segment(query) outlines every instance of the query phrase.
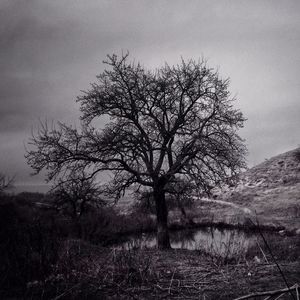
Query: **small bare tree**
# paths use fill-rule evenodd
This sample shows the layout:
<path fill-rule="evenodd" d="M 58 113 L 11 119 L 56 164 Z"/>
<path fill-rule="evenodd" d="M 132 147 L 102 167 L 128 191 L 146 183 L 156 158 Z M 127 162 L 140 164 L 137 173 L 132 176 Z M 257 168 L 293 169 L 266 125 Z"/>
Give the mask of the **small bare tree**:
<path fill-rule="evenodd" d="M 101 192 L 99 186 L 94 182 L 93 178 L 89 178 L 88 174 L 79 170 L 75 172 L 73 171 L 63 178 L 59 178 L 58 181 L 51 190 L 49 194 L 53 195 L 54 200 L 54 204 L 58 210 L 60 210 L 66 215 L 70 216 L 72 220 L 77 222 L 83 214 L 87 212 L 91 209 L 99 208 L 105 204 L 101 197 Z"/>
<path fill-rule="evenodd" d="M 3 175 L 5 174 L 0 173 L 0 194 L 6 190 L 12 187 L 13 186 L 14 178 L 15 177 L 10 177 Z"/>
<path fill-rule="evenodd" d="M 92 84 L 90 89 L 84 92 L 77 100 L 81 103 L 82 121 L 81 130 L 62 124 L 50 129 L 45 124 L 36 136 L 30 142 L 33 147 L 27 153 L 28 162 L 37 173 L 44 169 L 48 170 L 48 180 L 64 172 L 68 172 L 69 168 L 90 170 L 90 177 L 102 172 L 110 173 L 112 180 L 106 185 L 106 191 L 117 198 L 130 186 L 137 188 L 141 186 L 151 188 L 155 200 L 157 221 L 157 242 L 159 248 L 170 248 L 168 228 L 168 210 L 165 197 L 167 187 L 179 178 L 184 178 L 192 182 L 200 189 L 205 190 L 235 174 L 245 166 L 244 157 L 246 151 L 243 142 L 236 132 L 244 124 L 243 114 L 232 106 L 234 100 L 228 91 L 229 79 L 220 79 L 218 72 L 208 67 L 205 61 L 182 60 L 180 64 L 175 66 L 166 65 L 154 71 L 148 71 L 142 65 L 129 62 L 127 53 L 119 58 L 115 55 L 109 56 L 105 63 L 109 68 L 97 77 L 97 82 Z M 97 121 L 105 115 L 109 120 L 104 129 L 97 127 Z"/>

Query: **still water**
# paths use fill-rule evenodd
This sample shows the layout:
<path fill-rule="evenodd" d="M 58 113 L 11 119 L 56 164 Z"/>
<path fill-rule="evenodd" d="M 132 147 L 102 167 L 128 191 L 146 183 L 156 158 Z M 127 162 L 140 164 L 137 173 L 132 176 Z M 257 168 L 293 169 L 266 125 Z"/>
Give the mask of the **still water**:
<path fill-rule="evenodd" d="M 233 256 L 236 254 L 246 253 L 249 247 L 257 245 L 259 242 L 259 233 L 248 233 L 242 230 L 230 229 L 206 228 L 202 228 L 200 229 L 170 231 L 170 239 L 172 248 L 175 249 L 201 250 L 213 254 L 224 256 Z M 147 248 L 156 248 L 156 235 L 153 233 L 142 233 L 144 234 L 128 236 L 125 242 L 118 245 L 118 248 L 130 249 Z"/>

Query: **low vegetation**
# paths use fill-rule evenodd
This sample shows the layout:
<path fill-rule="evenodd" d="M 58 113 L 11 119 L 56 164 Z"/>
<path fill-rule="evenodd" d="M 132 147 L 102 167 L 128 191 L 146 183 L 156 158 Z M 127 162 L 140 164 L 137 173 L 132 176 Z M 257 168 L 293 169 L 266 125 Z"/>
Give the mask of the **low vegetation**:
<path fill-rule="evenodd" d="M 142 198 L 124 212 L 121 204 L 116 207 L 99 205 L 88 205 L 79 218 L 73 216 L 65 206 L 61 210 L 53 194 L 21 193 L 17 195 L 0 192 L 0 298 L 27 299 L 166 299 L 234 299 L 244 295 L 271 290 L 285 289 L 298 283 L 300 278 L 300 240 L 295 229 L 299 223 L 299 202 L 295 192 L 299 186 L 297 152 L 294 151 L 268 161 L 244 174 L 243 184 L 213 198 L 232 201 L 236 206 L 243 207 L 247 206 L 257 211 L 257 215 L 244 217 L 241 212 L 233 207 L 220 206 L 217 202 L 202 202 L 187 201 L 180 203 L 167 198 L 171 209 L 169 215 L 169 229 L 174 230 L 204 226 L 217 225 L 227 228 L 241 227 L 252 231 L 257 229 L 255 242 L 245 246 L 246 240 L 240 240 L 236 243 L 234 233 L 215 247 L 212 229 L 212 243 L 203 240 L 193 251 L 180 249 L 164 251 L 153 248 L 139 248 L 137 244 L 126 247 L 121 241 L 126 241 L 129 234 L 139 234 L 147 232 L 155 232 L 156 226 L 153 203 Z M 273 172 L 260 184 L 262 175 L 271 165 Z M 288 172 L 294 180 L 285 183 L 279 178 L 285 178 Z M 260 222 L 260 227 L 254 226 L 256 216 Z M 273 230 L 272 234 L 261 229 Z M 282 159 L 287 166 L 282 168 Z M 186 236 L 187 231 L 180 231 Z M 288 292 L 285 299 L 290 299 Z M 183 214 L 181 203 L 185 209 Z M 293 292 L 296 298 L 295 288 Z M 277 183 L 272 176 L 276 177 Z"/>
<path fill-rule="evenodd" d="M 126 215 L 120 215 L 111 208 L 104 208 L 87 214 L 82 218 L 80 235 L 72 223 L 72 218 L 68 218 L 46 206 L 38 205 L 42 201 L 47 204 L 47 197 L 41 194 L 24 193 L 15 196 L 9 195 L 2 195 L 0 210 L 1 230 L 1 260 L 0 297 L 4 299 L 8 297 L 38 299 L 157 299 L 165 298 L 188 299 L 232 299 L 241 295 L 268 289 L 284 288 L 285 285 L 274 261 L 273 256 L 279 262 L 290 285 L 297 283 L 300 277 L 300 268 L 299 261 L 300 245 L 298 236 L 268 239 L 272 251 L 272 255 L 262 240 L 258 238 L 258 244 L 245 251 L 244 247 L 233 248 L 232 238 L 228 240 L 222 253 L 215 250 L 208 253 L 200 249 L 194 251 L 184 250 L 161 251 L 154 249 L 124 249 L 114 247 L 115 240 L 134 230 L 146 231 L 155 229 L 155 221 L 140 211 Z"/>

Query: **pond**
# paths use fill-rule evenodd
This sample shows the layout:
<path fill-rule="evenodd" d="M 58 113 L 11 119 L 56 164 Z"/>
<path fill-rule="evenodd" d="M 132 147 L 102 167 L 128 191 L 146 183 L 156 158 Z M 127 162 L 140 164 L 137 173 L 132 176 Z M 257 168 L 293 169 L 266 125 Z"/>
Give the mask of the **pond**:
<path fill-rule="evenodd" d="M 251 233 L 236 229 L 221 229 L 213 227 L 207 228 L 170 231 L 170 241 L 173 249 L 183 249 L 204 251 L 213 255 L 231 257 L 237 255 L 246 254 L 249 248 L 260 245 L 263 246 L 259 233 Z M 139 235 L 131 235 L 127 237 L 125 241 L 117 245 L 117 248 L 122 249 L 156 248 L 156 233 L 144 233 Z M 274 236 L 274 233 L 268 233 L 268 235 Z"/>

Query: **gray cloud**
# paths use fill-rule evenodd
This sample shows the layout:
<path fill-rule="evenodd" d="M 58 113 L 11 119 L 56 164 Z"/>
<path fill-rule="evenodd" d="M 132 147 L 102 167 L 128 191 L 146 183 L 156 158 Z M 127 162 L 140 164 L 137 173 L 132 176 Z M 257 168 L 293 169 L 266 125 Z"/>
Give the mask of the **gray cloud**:
<path fill-rule="evenodd" d="M 17 174 L 20 182 L 33 182 L 41 180 L 41 177 L 29 178 L 30 170 L 24 159 L 24 142 L 28 141 L 32 127 L 36 127 L 39 118 L 60 120 L 74 124 L 79 116 L 78 107 L 74 100 L 81 90 L 86 88 L 104 68 L 101 63 L 107 53 L 118 52 L 129 49 L 133 57 L 140 61 L 147 67 L 154 68 L 167 61 L 171 64 L 179 62 L 180 56 L 197 58 L 203 55 L 208 58 L 209 65 L 219 67 L 220 73 L 231 78 L 231 92 L 238 95 L 236 105 L 242 109 L 248 119 L 246 126 L 241 133 L 247 140 L 250 152 L 249 164 L 257 163 L 270 156 L 297 146 L 299 142 L 299 118 L 300 106 L 299 95 L 300 83 L 298 75 L 300 64 L 300 1 L 248 1 L 244 0 L 226 1 L 154 1 L 132 0 L 128 1 L 30 0 L 2 0 L 0 6 L 0 170 Z"/>

